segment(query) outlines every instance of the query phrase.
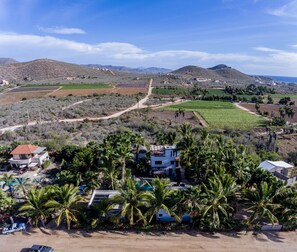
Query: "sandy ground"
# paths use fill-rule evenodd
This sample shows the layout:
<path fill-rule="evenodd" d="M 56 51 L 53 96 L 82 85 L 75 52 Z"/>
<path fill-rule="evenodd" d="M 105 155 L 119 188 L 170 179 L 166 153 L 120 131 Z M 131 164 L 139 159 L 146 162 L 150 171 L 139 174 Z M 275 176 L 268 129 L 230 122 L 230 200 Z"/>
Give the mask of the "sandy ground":
<path fill-rule="evenodd" d="M 34 244 L 41 244 L 51 246 L 55 249 L 55 252 L 70 252 L 119 251 L 146 251 L 150 252 L 155 251 L 159 252 L 164 251 L 172 252 L 183 251 L 238 251 L 242 252 L 267 251 L 271 252 L 278 251 L 296 251 L 297 239 L 296 232 L 280 233 L 273 232 L 261 234 L 256 237 L 250 233 L 246 234 L 244 232 L 239 234 L 235 233 L 210 234 L 193 232 L 183 233 L 166 233 L 158 232 L 146 233 L 120 232 L 116 231 L 112 232 L 96 232 L 90 233 L 74 231 L 70 233 L 62 231 L 53 231 L 35 229 L 27 233 L 17 233 L 5 236 L 6 235 L 0 235 L 0 252 L 24 252 Z"/>

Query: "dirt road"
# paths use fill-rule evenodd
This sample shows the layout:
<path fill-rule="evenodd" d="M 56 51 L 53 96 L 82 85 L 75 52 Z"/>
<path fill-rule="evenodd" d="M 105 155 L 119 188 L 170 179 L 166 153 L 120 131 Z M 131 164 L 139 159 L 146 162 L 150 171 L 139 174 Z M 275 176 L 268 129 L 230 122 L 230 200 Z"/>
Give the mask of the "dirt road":
<path fill-rule="evenodd" d="M 0 252 L 26 252 L 24 248 L 28 248 L 35 244 L 41 244 L 51 246 L 55 249 L 55 252 L 95 252 L 99 251 L 114 252 L 120 251 L 139 252 L 137 251 L 150 252 L 156 251 L 161 252 L 165 251 L 172 252 L 184 251 L 195 252 L 200 251 L 233 252 L 248 252 L 265 251 L 269 252 L 282 251 L 290 252 L 296 251 L 297 237 L 296 232 L 280 233 L 270 233 L 260 234 L 257 238 L 251 234 L 239 233 L 241 234 L 232 233 L 212 234 L 192 232 L 184 233 L 166 233 L 166 235 L 160 232 L 145 233 L 119 232 L 117 231 L 88 233 L 84 232 L 77 232 L 67 233 L 63 231 L 45 231 L 42 233 L 38 228 L 28 233 L 16 233 L 12 235 L 0 235 Z"/>

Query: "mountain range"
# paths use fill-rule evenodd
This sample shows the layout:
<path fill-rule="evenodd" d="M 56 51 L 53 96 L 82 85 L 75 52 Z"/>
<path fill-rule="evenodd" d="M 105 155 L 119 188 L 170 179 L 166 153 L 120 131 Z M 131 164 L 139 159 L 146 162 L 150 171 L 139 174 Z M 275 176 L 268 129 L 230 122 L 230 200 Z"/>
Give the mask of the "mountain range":
<path fill-rule="evenodd" d="M 226 82 L 227 81 L 234 83 L 243 83 L 255 81 L 255 78 L 230 67 L 222 64 L 209 68 L 204 68 L 196 66 L 186 66 L 174 71 L 168 69 L 152 67 L 150 68 L 130 68 L 122 66 L 98 65 L 99 64 L 80 65 L 68 63 L 47 59 L 40 59 L 27 62 L 16 63 L 16 61 L 12 59 L 6 59 L 2 58 L 0 61 L 0 78 L 18 83 L 29 82 L 44 82 L 49 83 L 51 79 L 57 82 L 65 82 L 79 80 L 98 82 L 98 80 L 102 82 L 115 83 L 131 82 L 133 80 L 141 78 L 143 79 L 150 78 L 158 79 L 160 83 L 164 82 L 165 83 L 168 78 L 172 80 L 180 80 L 182 81 L 172 83 L 182 83 L 187 82 L 190 80 L 206 79 L 209 81 L 213 81 L 217 80 Z"/>

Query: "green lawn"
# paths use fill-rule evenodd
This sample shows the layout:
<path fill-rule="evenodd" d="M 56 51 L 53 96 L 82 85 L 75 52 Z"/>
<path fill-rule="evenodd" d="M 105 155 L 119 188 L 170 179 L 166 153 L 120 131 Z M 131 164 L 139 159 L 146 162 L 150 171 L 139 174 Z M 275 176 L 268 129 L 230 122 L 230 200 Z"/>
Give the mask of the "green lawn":
<path fill-rule="evenodd" d="M 180 104 L 170 106 L 165 109 L 172 110 L 176 110 L 180 108 L 184 109 L 187 111 L 197 111 L 205 120 L 212 129 L 228 129 L 226 128 L 235 129 L 250 129 L 254 127 L 260 126 L 265 124 L 264 120 L 254 115 L 248 113 L 240 109 L 236 108 L 233 104 L 229 102 L 207 101 L 191 101 Z"/>
<path fill-rule="evenodd" d="M 52 86 L 63 87 L 60 89 L 64 90 L 68 90 L 83 89 L 95 89 L 108 88 L 112 88 L 112 85 L 108 84 L 42 84 L 38 85 L 27 85 L 23 87 L 41 87 Z"/>

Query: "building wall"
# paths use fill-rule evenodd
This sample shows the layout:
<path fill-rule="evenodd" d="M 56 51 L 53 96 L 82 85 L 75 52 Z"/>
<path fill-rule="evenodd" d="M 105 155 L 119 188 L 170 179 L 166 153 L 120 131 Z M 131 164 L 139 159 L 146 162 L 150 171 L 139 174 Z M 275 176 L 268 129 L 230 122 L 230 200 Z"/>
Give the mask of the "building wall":
<path fill-rule="evenodd" d="M 175 151 L 175 149 L 165 149 L 164 155 L 162 156 L 155 155 L 151 155 L 150 159 L 151 165 L 151 169 L 154 170 L 163 170 L 167 168 L 171 168 L 172 170 L 173 175 L 175 175 L 176 169 L 176 157 L 177 159 L 180 155 L 180 151 Z M 169 175 L 169 173 L 166 169 L 166 175 Z"/>

